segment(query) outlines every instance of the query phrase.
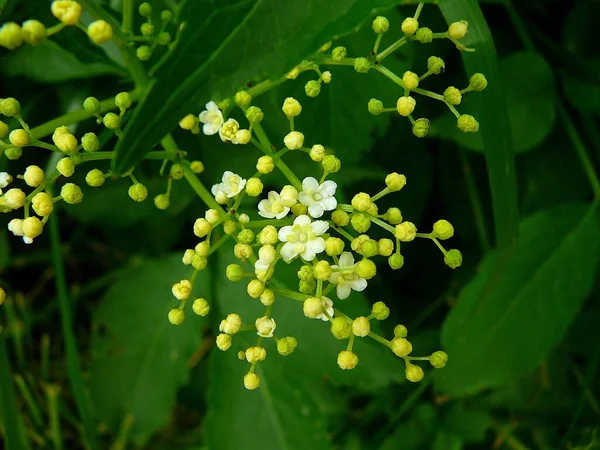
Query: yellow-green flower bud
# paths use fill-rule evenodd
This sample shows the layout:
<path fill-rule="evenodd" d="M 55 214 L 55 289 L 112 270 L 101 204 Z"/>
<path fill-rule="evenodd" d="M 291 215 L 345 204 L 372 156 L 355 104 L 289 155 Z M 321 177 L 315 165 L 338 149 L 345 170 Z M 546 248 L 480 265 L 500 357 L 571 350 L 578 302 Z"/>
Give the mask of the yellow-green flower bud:
<path fill-rule="evenodd" d="M 264 156 L 263 156 L 258 159 L 256 167 L 259 172 L 263 174 L 267 174 L 271 172 L 274 168 L 274 162 L 272 158 L 272 157 L 266 155 Z"/>
<path fill-rule="evenodd" d="M 225 333 L 229 335 L 233 335 L 237 333 L 240 329 L 242 324 L 242 318 L 237 314 L 233 313 L 228 315 L 225 319 L 220 322 L 219 331 Z"/>
<path fill-rule="evenodd" d="M 0 286 L 0 306 L 4 303 L 7 297 L 6 292 Z"/>
<path fill-rule="evenodd" d="M 105 115 L 103 119 L 103 123 L 105 127 L 109 129 L 114 130 L 119 128 L 121 124 L 121 120 L 119 116 L 114 113 L 110 112 Z"/>
<path fill-rule="evenodd" d="M 11 131 L 9 135 L 9 140 L 12 145 L 19 148 L 25 147 L 29 145 L 31 141 L 31 137 L 28 131 L 21 129 L 16 129 Z"/>
<path fill-rule="evenodd" d="M 244 272 L 241 266 L 237 264 L 229 264 L 226 269 L 226 277 L 231 281 L 236 282 L 242 280 L 244 277 Z"/>
<path fill-rule="evenodd" d="M 242 108 L 246 108 L 250 105 L 252 101 L 252 97 L 247 91 L 243 90 L 237 92 L 234 97 L 234 100 L 237 105 Z"/>
<path fill-rule="evenodd" d="M 314 161 L 319 162 L 323 161 L 322 160 L 325 155 L 325 150 L 324 146 L 319 144 L 314 144 L 316 145 L 313 145 L 309 153 L 310 158 Z"/>
<path fill-rule="evenodd" d="M 419 83 L 419 78 L 417 74 L 413 72 L 410 71 L 406 71 L 403 76 L 402 79 L 405 88 L 409 90 L 412 90 L 418 87 Z"/>
<path fill-rule="evenodd" d="M 304 265 L 298 270 L 297 274 L 298 278 L 303 281 L 309 281 L 314 279 L 314 271 L 312 267 L 307 265 Z"/>
<path fill-rule="evenodd" d="M 78 143 L 77 139 L 74 135 L 69 132 L 63 133 L 57 136 L 55 142 L 56 146 L 64 153 L 69 153 L 74 152 L 77 148 Z"/>
<path fill-rule="evenodd" d="M 266 351 L 265 349 L 261 347 L 256 346 L 254 347 L 249 347 L 246 351 L 245 353 L 246 359 L 249 363 L 255 363 L 266 360 Z"/>
<path fill-rule="evenodd" d="M 479 124 L 477 120 L 472 116 L 467 114 L 464 114 L 458 117 L 457 126 L 462 132 L 467 133 L 476 133 L 479 129 Z"/>
<path fill-rule="evenodd" d="M 397 101 L 396 107 L 399 114 L 403 116 L 409 116 L 413 112 L 416 105 L 416 102 L 414 98 L 410 96 L 401 96 Z"/>
<path fill-rule="evenodd" d="M 416 364 L 407 363 L 406 366 L 406 378 L 408 381 L 412 381 L 413 383 L 417 383 L 422 380 L 425 375 L 421 366 L 417 366 Z"/>
<path fill-rule="evenodd" d="M 388 31 L 389 29 L 389 21 L 386 17 L 382 16 L 377 16 L 374 20 L 372 24 L 372 28 L 374 32 L 378 34 L 382 34 Z"/>
<path fill-rule="evenodd" d="M 20 208 L 24 206 L 26 199 L 26 195 L 21 189 L 13 188 L 4 193 L 5 194 L 1 197 L 2 201 L 2 206 L 4 206 L 14 210 Z"/>
<path fill-rule="evenodd" d="M 192 260 L 191 264 L 194 269 L 199 271 L 203 270 L 207 267 L 208 261 L 209 260 L 205 257 L 197 254 L 192 255 Z"/>
<path fill-rule="evenodd" d="M 433 38 L 433 33 L 431 29 L 426 27 L 423 27 L 418 29 L 415 36 L 418 41 L 424 44 L 432 42 Z"/>
<path fill-rule="evenodd" d="M 351 336 L 352 332 L 352 323 L 345 318 L 339 317 L 335 317 L 331 322 L 330 330 L 334 337 L 341 340 L 347 339 Z"/>
<path fill-rule="evenodd" d="M 88 152 L 92 152 L 96 151 L 100 147 L 100 143 L 98 138 L 96 134 L 92 132 L 88 132 L 82 137 L 81 142 L 83 149 Z"/>
<path fill-rule="evenodd" d="M 322 162 L 322 166 L 325 172 L 330 173 L 335 173 L 339 171 L 341 167 L 341 162 L 336 156 L 332 155 L 326 155 L 325 157 L 324 155 Z"/>
<path fill-rule="evenodd" d="M 161 21 L 168 23 L 172 21 L 174 17 L 173 13 L 169 10 L 162 10 L 160 14 Z"/>
<path fill-rule="evenodd" d="M 100 112 L 100 103 L 98 99 L 94 97 L 89 97 L 84 100 L 83 105 L 85 111 L 89 114 L 99 114 Z"/>
<path fill-rule="evenodd" d="M 34 46 L 38 45 L 45 40 L 46 36 L 46 29 L 44 25 L 40 22 L 36 20 L 28 20 L 23 23 L 21 28 L 23 40 L 30 45 Z"/>
<path fill-rule="evenodd" d="M 34 216 L 35 217 L 29 217 L 23 220 L 22 227 L 23 235 L 30 239 L 34 239 L 42 233 L 43 229 L 43 225 L 40 219 Z"/>
<path fill-rule="evenodd" d="M 430 355 L 429 359 L 430 363 L 433 367 L 438 369 L 446 366 L 448 358 L 448 356 L 445 352 L 441 351 L 437 351 Z"/>
<path fill-rule="evenodd" d="M 99 187 L 103 185 L 105 181 L 105 177 L 102 171 L 98 169 L 92 169 L 86 174 L 86 178 L 85 179 L 87 184 L 92 187 Z"/>
<path fill-rule="evenodd" d="M 305 85 L 305 92 L 307 96 L 313 98 L 318 96 L 320 92 L 321 88 L 321 84 L 319 81 L 315 80 L 309 80 Z"/>
<path fill-rule="evenodd" d="M 314 274 L 316 279 L 324 281 L 328 280 L 331 276 L 333 272 L 329 262 L 322 260 L 317 263 L 314 268 Z"/>
<path fill-rule="evenodd" d="M 401 223 L 403 219 L 401 212 L 398 208 L 394 207 L 388 209 L 385 215 L 385 218 L 390 224 L 395 225 Z"/>
<path fill-rule="evenodd" d="M 273 304 L 275 300 L 275 296 L 274 292 L 270 289 L 265 289 L 265 290 L 262 295 L 261 293 L 260 299 L 261 303 L 266 306 L 269 306 Z"/>
<path fill-rule="evenodd" d="M 192 283 L 188 279 L 184 279 L 179 282 L 173 284 L 172 289 L 172 293 L 175 298 L 179 300 L 186 300 L 190 296 L 192 288 Z"/>
<path fill-rule="evenodd" d="M 152 7 L 150 3 L 146 2 L 144 2 L 139 6 L 138 10 L 140 15 L 147 18 L 152 14 Z"/>
<path fill-rule="evenodd" d="M 196 299 L 195 299 L 192 305 L 192 309 L 195 314 L 201 316 L 207 316 L 210 310 L 210 307 L 206 299 L 202 298 L 198 298 Z"/>
<path fill-rule="evenodd" d="M 143 23 L 140 27 L 140 31 L 143 36 L 152 36 L 155 32 L 155 28 L 153 24 L 146 22 L 147 23 Z"/>
<path fill-rule="evenodd" d="M 370 214 L 374 216 L 377 216 L 378 214 L 378 208 L 376 204 L 374 203 L 372 203 L 370 207 L 367 211 Z"/>
<path fill-rule="evenodd" d="M 484 90 L 487 86 L 487 80 L 485 76 L 483 74 L 479 73 L 474 73 L 470 78 L 469 88 L 474 91 L 480 91 Z"/>
<path fill-rule="evenodd" d="M 315 297 L 309 297 L 304 301 L 303 306 L 303 311 L 305 316 L 309 318 L 317 318 L 321 315 L 323 311 L 322 302 L 321 300 Z"/>
<path fill-rule="evenodd" d="M 39 167 L 35 165 L 32 165 L 27 167 L 25 171 L 23 176 L 24 180 L 28 186 L 35 188 L 37 187 L 44 181 L 45 177 L 44 171 Z"/>
<path fill-rule="evenodd" d="M 4 47 L 9 50 L 13 50 L 20 46 L 23 42 L 24 37 L 20 26 L 16 23 L 12 22 L 8 22 L 3 25 L 0 29 L 0 47 Z"/>
<path fill-rule="evenodd" d="M 60 194 L 64 201 L 68 204 L 76 204 L 81 202 L 83 198 L 83 194 L 79 186 L 72 183 L 67 183 L 61 188 L 61 192 Z"/>
<path fill-rule="evenodd" d="M 407 339 L 399 337 L 395 337 L 391 342 L 391 349 L 394 354 L 400 357 L 404 357 L 409 355 L 413 351 L 412 345 Z"/>
<path fill-rule="evenodd" d="M 17 160 L 22 156 L 22 152 L 21 148 L 17 147 L 11 147 L 7 149 L 6 149 L 4 154 L 6 155 L 7 159 L 12 160 Z"/>
<path fill-rule="evenodd" d="M 342 254 L 344 249 L 344 242 L 339 238 L 333 238 L 331 237 L 326 239 L 325 244 L 325 249 L 326 253 L 330 256 L 338 256 Z"/>
<path fill-rule="evenodd" d="M 356 271 L 357 275 L 361 278 L 368 279 L 366 280 L 373 278 L 376 274 L 376 266 L 371 259 L 363 259 L 356 264 Z"/>
<path fill-rule="evenodd" d="M 380 256 L 384 256 L 386 257 L 390 256 L 393 252 L 394 248 L 394 244 L 392 240 L 391 239 L 383 238 L 378 241 L 378 253 Z"/>
<path fill-rule="evenodd" d="M 431 56 L 430 58 L 429 56 L 427 63 L 428 71 L 432 73 L 433 74 L 439 74 L 444 72 L 445 70 L 445 62 L 440 58 L 435 56 Z"/>
<path fill-rule="evenodd" d="M 7 117 L 15 117 L 19 116 L 21 112 L 21 108 L 20 104 L 16 99 L 12 98 L 8 98 L 0 100 L 0 113 Z"/>
<path fill-rule="evenodd" d="M 137 202 L 142 202 L 147 198 L 148 192 L 146 186 L 140 183 L 135 183 L 129 187 L 128 192 L 129 197 L 133 200 Z"/>
<path fill-rule="evenodd" d="M 419 138 L 423 138 L 427 136 L 430 126 L 430 122 L 428 119 L 424 118 L 418 118 L 414 123 L 412 127 L 412 131 L 415 136 Z"/>
<path fill-rule="evenodd" d="M 301 104 L 297 100 L 292 97 L 287 97 L 284 101 L 282 108 L 282 110 L 288 118 L 292 118 L 301 114 L 302 108 Z"/>
<path fill-rule="evenodd" d="M 297 339 L 291 336 L 287 336 L 277 341 L 277 349 L 278 353 L 284 356 L 287 356 L 294 352 L 298 344 Z"/>
<path fill-rule="evenodd" d="M 304 136 L 301 132 L 293 131 L 289 133 L 284 137 L 284 143 L 287 148 L 291 150 L 296 150 L 302 148 L 304 141 Z"/>
<path fill-rule="evenodd" d="M 169 311 L 168 315 L 168 319 L 171 324 L 176 326 L 181 325 L 184 321 L 185 317 L 185 313 L 177 308 L 174 308 Z"/>
<path fill-rule="evenodd" d="M 54 16 L 65 25 L 75 25 L 80 19 L 82 12 L 82 7 L 78 2 L 70 0 L 55 0 L 51 6 L 51 11 Z"/>
<path fill-rule="evenodd" d="M 251 124 L 256 124 L 260 123 L 263 119 L 264 118 L 264 114 L 262 110 L 258 107 L 254 106 L 250 106 L 246 111 L 246 117 Z"/>
<path fill-rule="evenodd" d="M 9 128 L 7 124 L 5 122 L 1 121 L 0 122 L 0 139 L 4 139 L 7 136 L 9 132 Z"/>
<path fill-rule="evenodd" d="M 67 157 L 60 159 L 57 164 L 56 168 L 60 174 L 67 178 L 72 176 L 74 173 L 75 169 L 75 165 L 72 159 L 68 157 Z"/>
<path fill-rule="evenodd" d="M 106 43 L 110 41 L 113 37 L 113 30 L 110 24 L 103 20 L 96 20 L 88 25 L 87 32 L 88 36 L 93 43 L 97 45 L 101 45 Z"/>
<path fill-rule="evenodd" d="M 300 68 L 296 66 L 285 75 L 286 78 L 291 80 L 295 79 L 299 76 L 300 72 Z"/>
<path fill-rule="evenodd" d="M 54 204 L 53 200 L 51 196 L 45 192 L 40 192 L 32 198 L 32 206 L 36 214 L 42 217 L 46 217 L 50 215 L 54 208 Z"/>
<path fill-rule="evenodd" d="M 361 212 L 367 211 L 371 207 L 372 203 L 371 198 L 367 193 L 362 192 L 355 195 L 352 199 L 351 203 L 354 209 Z"/>
<path fill-rule="evenodd" d="M 385 179 L 385 183 L 387 187 L 391 192 L 395 192 L 401 190 L 406 184 L 406 179 L 405 175 L 394 172 L 387 175 Z"/>
<path fill-rule="evenodd" d="M 444 257 L 444 261 L 446 265 L 452 269 L 455 269 L 461 266 L 462 262 L 462 255 L 460 251 L 456 249 L 452 249 L 447 251 Z"/>
<path fill-rule="evenodd" d="M 386 304 L 382 302 L 376 302 L 372 307 L 372 311 L 371 313 L 374 318 L 378 320 L 385 320 L 388 316 L 389 318 L 390 311 Z"/>
<path fill-rule="evenodd" d="M 346 57 L 347 53 L 347 52 L 346 48 L 342 46 L 337 46 L 339 47 L 335 47 L 332 51 L 332 59 L 336 62 L 340 62 Z"/>
<path fill-rule="evenodd" d="M 364 257 L 369 258 L 376 256 L 378 253 L 378 242 L 373 239 L 368 239 L 362 244 L 361 248 L 361 252 L 360 252 Z"/>
<path fill-rule="evenodd" d="M 361 213 L 357 213 L 351 216 L 351 224 L 354 229 L 360 233 L 365 233 L 369 229 L 371 225 L 371 221 L 369 217 L 365 214 Z"/>
<path fill-rule="evenodd" d="M 256 319 L 255 323 L 257 334 L 261 337 L 265 338 L 269 338 L 273 337 L 274 331 L 276 329 L 276 325 L 275 320 L 267 316 L 263 316 Z"/>
<path fill-rule="evenodd" d="M 366 317 L 362 316 L 356 318 L 352 323 L 352 332 L 355 336 L 362 337 L 367 336 L 370 332 L 370 325 L 369 321 Z"/>
<path fill-rule="evenodd" d="M 329 84 L 330 83 L 332 79 L 332 75 L 330 71 L 324 71 L 321 75 L 321 79 L 325 84 Z"/>
<path fill-rule="evenodd" d="M 404 19 L 401 25 L 401 29 L 404 34 L 408 36 L 410 36 L 414 35 L 417 31 L 419 27 L 419 24 L 417 20 L 411 17 L 407 17 L 409 18 Z"/>
<path fill-rule="evenodd" d="M 198 174 L 204 172 L 204 164 L 200 161 L 192 161 L 190 165 L 190 169 L 191 169 L 193 173 Z"/>
<path fill-rule="evenodd" d="M 395 253 L 388 258 L 388 263 L 390 267 L 394 270 L 397 270 L 403 267 L 404 263 L 404 258 L 401 254 L 397 253 Z"/>
<path fill-rule="evenodd" d="M 461 93 L 460 92 L 456 87 L 450 86 L 445 90 L 443 94 L 444 100 L 447 103 L 451 105 L 457 105 L 461 103 L 462 97 Z"/>
<path fill-rule="evenodd" d="M 242 261 L 246 261 L 248 259 L 253 255 L 253 251 L 251 246 L 248 244 L 237 243 L 234 247 L 234 255 L 239 259 Z"/>
<path fill-rule="evenodd" d="M 371 67 L 371 63 L 369 62 L 367 58 L 361 57 L 359 57 L 355 59 L 354 64 L 354 68 L 356 72 L 361 73 L 367 73 Z"/>
<path fill-rule="evenodd" d="M 232 339 L 230 335 L 222 333 L 217 336 L 216 341 L 217 348 L 222 351 L 226 351 L 230 348 L 232 343 Z"/>
<path fill-rule="evenodd" d="M 249 179 L 248 178 L 246 185 L 246 193 L 250 196 L 255 197 L 261 194 L 263 190 L 263 185 L 262 181 L 258 178 L 253 177 Z"/>
<path fill-rule="evenodd" d="M 373 98 L 371 98 L 368 103 L 368 109 L 369 113 L 376 116 L 381 114 L 383 112 L 384 108 L 383 102 L 377 99 Z"/>
<path fill-rule="evenodd" d="M 458 40 L 462 39 L 468 32 L 468 22 L 463 20 L 459 22 L 455 22 L 449 25 L 448 30 L 448 36 L 453 39 Z"/>
<path fill-rule="evenodd" d="M 316 286 L 316 282 L 313 280 L 309 281 L 300 281 L 299 284 L 299 291 L 303 294 L 307 295 L 311 295 L 314 294 Z"/>
<path fill-rule="evenodd" d="M 366 242 L 370 240 L 369 236 L 365 234 L 363 234 L 352 240 L 351 245 L 352 250 L 353 250 L 360 254 L 363 252 L 362 247 Z"/>
<path fill-rule="evenodd" d="M 147 61 L 152 57 L 152 53 L 151 48 L 145 45 L 142 45 L 136 49 L 136 57 L 141 61 Z"/>
<path fill-rule="evenodd" d="M 202 241 L 196 245 L 194 249 L 197 254 L 204 257 L 208 256 L 210 253 L 210 242 L 208 241 Z"/>
<path fill-rule="evenodd" d="M 199 131 L 199 120 L 197 116 L 193 114 L 189 114 L 179 121 L 179 126 L 183 129 L 189 131 L 195 132 L 196 130 Z"/>
<path fill-rule="evenodd" d="M 249 390 L 256 390 L 260 385 L 260 380 L 259 376 L 255 373 L 254 372 L 250 372 L 245 375 L 243 380 L 244 384 L 244 387 Z"/>
<path fill-rule="evenodd" d="M 403 242 L 409 242 L 415 239 L 417 230 L 415 225 L 411 222 L 406 221 L 396 225 L 394 234 L 396 238 Z"/>
<path fill-rule="evenodd" d="M 342 210 L 335 210 L 332 214 L 331 218 L 334 223 L 338 226 L 345 226 L 349 224 L 350 220 L 348 213 Z"/>
<path fill-rule="evenodd" d="M 171 166 L 169 173 L 170 173 L 170 177 L 175 180 L 179 180 L 183 178 L 184 174 L 183 166 L 181 164 L 177 163 Z"/>
<path fill-rule="evenodd" d="M 132 100 L 130 94 L 127 92 L 121 92 L 115 96 L 115 105 L 120 109 L 124 110 L 130 108 L 132 105 Z"/>
<path fill-rule="evenodd" d="M 350 370 L 355 368 L 358 363 L 358 356 L 354 353 L 345 349 L 338 354 L 337 362 L 339 367 L 343 370 Z"/>
<path fill-rule="evenodd" d="M 254 240 L 255 236 L 253 231 L 249 229 L 244 229 L 238 233 L 237 238 L 238 241 L 243 244 L 251 244 Z"/>
<path fill-rule="evenodd" d="M 404 338 L 407 336 L 408 332 L 407 328 L 404 325 L 400 324 L 398 325 L 396 325 L 394 329 L 394 336 L 397 338 Z"/>
<path fill-rule="evenodd" d="M 433 228 L 433 233 L 436 238 L 443 240 L 451 238 L 454 234 L 454 229 L 452 225 L 446 220 L 439 220 L 434 223 Z"/>
<path fill-rule="evenodd" d="M 159 45 L 166 46 L 170 44 L 172 39 L 171 34 L 167 32 L 161 32 L 157 37 L 157 41 Z"/>
<path fill-rule="evenodd" d="M 198 218 L 195 222 L 193 227 L 194 233 L 197 237 L 202 238 L 204 237 L 211 231 L 212 227 L 210 223 L 206 219 L 202 218 Z"/>

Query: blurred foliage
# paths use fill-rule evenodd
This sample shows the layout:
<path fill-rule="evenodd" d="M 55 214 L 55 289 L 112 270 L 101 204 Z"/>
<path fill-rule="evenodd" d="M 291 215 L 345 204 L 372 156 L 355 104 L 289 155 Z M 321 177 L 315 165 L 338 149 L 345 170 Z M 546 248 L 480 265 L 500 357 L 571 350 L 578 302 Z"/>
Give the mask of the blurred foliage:
<path fill-rule="evenodd" d="M 595 29 L 600 2 L 587 0 L 449 1 L 424 8 L 420 21 L 439 31 L 458 14 L 470 14 L 471 45 L 478 50 L 461 58 L 450 43 L 415 44 L 389 58 L 393 70 L 424 72 L 428 55 L 439 55 L 447 61 L 447 74 L 425 81 L 438 93 L 479 69 L 491 83 L 485 97 L 465 96 L 464 107 L 481 115 L 481 134 L 458 134 L 453 117 L 433 102 L 419 103 L 419 114 L 432 119 L 432 136 L 420 141 L 412 135 L 408 121 L 390 116 L 370 117 L 365 104 L 374 96 L 391 105 L 400 94 L 385 78 L 334 66 L 332 82 L 313 100 L 303 96 L 304 76 L 275 88 L 256 101 L 266 114 L 265 125 L 273 136 L 286 127 L 279 108 L 285 96 L 299 97 L 305 107 L 295 126 L 339 154 L 345 169 L 334 177 L 347 198 L 357 191 L 376 192 L 388 171 L 406 173 L 409 185 L 398 195 L 404 216 L 419 224 L 446 218 L 456 226 L 453 246 L 463 251 L 464 267 L 450 272 L 434 247 L 406 245 L 406 266 L 397 273 L 384 267 L 363 294 L 354 293 L 348 307 L 358 314 L 380 299 L 391 306 L 391 323 L 407 324 L 414 347 L 424 354 L 440 346 L 451 355 L 447 367 L 416 384 L 405 382 L 403 364 L 366 340 L 357 342 L 361 361 L 354 371 L 339 371 L 334 361 L 341 345 L 330 337 L 327 325 L 297 319 L 301 307 L 291 301 L 278 304 L 278 326 L 301 342 L 293 356 L 267 359 L 261 368 L 262 388 L 250 393 L 242 387 L 243 363 L 213 347 L 215 330 L 223 314 L 255 310 L 240 285 L 231 284 L 222 275 L 228 259 L 220 254 L 199 282 L 200 294 L 211 299 L 214 309 L 206 319 L 192 318 L 176 329 L 166 323 L 171 283 L 186 275 L 179 259 L 183 249 L 195 246 L 190 225 L 205 212 L 184 180 L 174 183 L 172 207 L 164 211 L 128 200 L 126 184 L 112 179 L 100 190 L 85 189 L 85 202 L 61 211 L 61 237 L 54 242 L 55 255 L 65 264 L 68 289 L 65 306 L 70 308 L 86 389 L 103 448 L 192 449 L 440 449 L 600 449 L 600 346 L 600 308 L 598 199 L 590 187 L 585 169 L 600 170 L 600 60 Z M 196 111 L 213 96 L 227 96 L 246 83 L 279 76 L 330 38 L 365 57 L 371 49 L 370 13 L 385 11 L 393 26 L 389 34 L 399 38 L 398 23 L 415 9 L 397 0 L 186 1 L 180 13 L 187 23 L 180 45 L 159 70 L 139 108 L 127 120 L 117 168 L 128 168 L 157 143 L 185 112 Z M 52 448 L 52 419 L 59 428 L 66 449 L 85 448 L 77 395 L 71 388 L 56 263 L 52 261 L 50 236 L 43 236 L 31 247 L 7 236 L 5 214 L 0 217 L 0 284 L 12 294 L 0 308 L 0 446 L 7 449 Z M 131 86 L 131 80 L 111 45 L 103 52 L 70 30 L 41 47 L 0 53 L 0 97 L 18 97 L 30 122 L 40 124 L 71 109 L 89 94 L 103 99 Z M 207 185 L 216 182 L 224 170 L 253 165 L 257 155 L 211 138 L 175 131 L 178 145 L 207 166 L 201 178 Z M 46 0 L 0 0 L 0 22 L 50 18 Z M 157 166 L 144 161 L 139 174 L 153 196 L 165 190 L 165 182 L 156 176 Z M 308 174 L 314 163 L 289 155 L 296 173 Z M 25 152 L 17 167 L 39 162 L 39 154 Z M 93 120 L 78 125 L 78 134 L 94 128 Z M 283 273 L 279 282 L 295 284 L 294 274 Z M 47 405 L 55 392 L 57 414 Z M 178 3 L 155 0 L 158 9 Z M 281 182 L 275 173 L 264 184 Z M 591 158 L 582 165 L 581 150 Z"/>

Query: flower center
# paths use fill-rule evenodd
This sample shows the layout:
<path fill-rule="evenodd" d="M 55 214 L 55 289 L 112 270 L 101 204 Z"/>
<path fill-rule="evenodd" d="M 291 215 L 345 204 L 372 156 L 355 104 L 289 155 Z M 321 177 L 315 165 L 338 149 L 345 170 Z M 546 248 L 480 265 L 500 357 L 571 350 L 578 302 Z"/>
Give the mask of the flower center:
<path fill-rule="evenodd" d="M 308 237 L 307 233 L 303 233 L 305 232 L 298 234 L 298 240 L 303 243 L 306 243 L 308 241 Z"/>
<path fill-rule="evenodd" d="M 319 201 L 322 200 L 323 196 L 319 193 L 318 192 L 313 194 L 313 198 L 315 201 Z"/>

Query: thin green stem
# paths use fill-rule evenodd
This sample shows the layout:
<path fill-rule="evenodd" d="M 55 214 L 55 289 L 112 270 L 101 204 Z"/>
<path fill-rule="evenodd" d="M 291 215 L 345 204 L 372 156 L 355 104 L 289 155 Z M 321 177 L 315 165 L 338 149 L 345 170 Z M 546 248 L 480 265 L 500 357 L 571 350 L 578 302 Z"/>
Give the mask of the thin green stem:
<path fill-rule="evenodd" d="M 320 58 L 319 63 L 323 65 L 347 66 L 354 66 L 355 58 L 344 58 L 344 59 L 340 61 L 336 61 L 331 58 L 325 57 L 321 59 Z"/>
<path fill-rule="evenodd" d="M 395 228 L 374 216 L 369 214 L 370 215 L 368 215 L 371 221 L 379 226 L 384 229 L 388 231 L 394 235 L 395 233 Z"/>
<path fill-rule="evenodd" d="M 43 421 L 41 411 L 30 390 L 25 381 L 21 375 L 15 375 L 15 382 L 21 393 L 22 397 L 23 397 L 31 415 L 32 422 L 38 427 L 42 430 L 44 425 Z"/>
<path fill-rule="evenodd" d="M 396 50 L 404 45 L 408 42 L 406 36 L 404 36 L 395 42 L 385 49 L 376 57 L 377 61 L 381 62 L 381 61 L 392 53 Z"/>
<path fill-rule="evenodd" d="M 125 33 L 129 33 L 133 31 L 134 15 L 135 4 L 135 0 L 123 0 L 122 7 L 122 31 Z"/>
<path fill-rule="evenodd" d="M 58 385 L 48 385 L 46 388 L 48 415 L 50 420 L 49 431 L 50 437 L 53 443 L 54 448 L 58 450 L 62 448 L 62 437 L 60 423 L 60 418 L 58 404 L 58 394 L 60 389 Z"/>
<path fill-rule="evenodd" d="M 197 194 L 204 202 L 209 208 L 216 209 L 221 215 L 226 215 L 227 213 L 216 201 L 212 195 L 208 190 L 198 178 L 188 165 L 184 164 L 183 167 L 184 172 L 184 176 L 192 188 Z"/>
<path fill-rule="evenodd" d="M 417 9 L 413 17 L 417 21 L 421 13 L 424 6 L 424 3 L 422 2 L 418 4 Z"/>
<path fill-rule="evenodd" d="M 306 299 L 310 297 L 310 296 L 286 289 L 277 288 L 273 288 L 273 292 L 282 296 L 288 297 L 288 298 L 304 302 Z"/>
<path fill-rule="evenodd" d="M 337 232 L 344 237 L 350 242 L 354 241 L 354 237 L 352 236 L 341 227 L 339 227 L 334 224 L 330 228 Z"/>
<path fill-rule="evenodd" d="M 389 348 L 391 344 L 390 343 L 388 340 L 377 334 L 373 332 L 370 332 L 368 335 L 369 337 L 382 344 Z"/>

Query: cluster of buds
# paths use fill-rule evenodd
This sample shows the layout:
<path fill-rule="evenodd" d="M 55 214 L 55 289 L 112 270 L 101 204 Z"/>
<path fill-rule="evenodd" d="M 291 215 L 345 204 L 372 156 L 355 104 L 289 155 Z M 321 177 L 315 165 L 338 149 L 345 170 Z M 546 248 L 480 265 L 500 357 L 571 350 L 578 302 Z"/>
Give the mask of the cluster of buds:
<path fill-rule="evenodd" d="M 95 44 L 100 45 L 110 41 L 113 37 L 113 28 L 109 23 L 101 19 L 92 22 L 86 27 L 81 22 L 81 18 L 83 11 L 83 7 L 77 1 L 69 0 L 54 0 L 51 5 L 51 10 L 52 14 L 59 22 L 59 23 L 47 28 L 43 23 L 35 19 L 27 20 L 20 25 L 14 22 L 10 22 L 3 24 L 0 28 L 0 46 L 10 50 L 14 50 L 24 44 L 35 46 L 39 45 L 47 38 L 57 33 L 66 27 L 75 26 L 85 29 L 90 40 Z"/>
<path fill-rule="evenodd" d="M 143 61 L 147 61 L 151 59 L 158 46 L 167 47 L 173 44 L 173 37 L 167 30 L 169 26 L 174 20 L 174 14 L 169 10 L 162 10 L 160 13 L 160 25 L 157 27 L 152 18 L 153 9 L 151 3 L 145 2 L 139 5 L 138 11 L 144 20 L 140 27 L 140 36 L 128 36 L 129 39 L 144 42 L 136 50 L 136 55 L 139 60 Z"/>

